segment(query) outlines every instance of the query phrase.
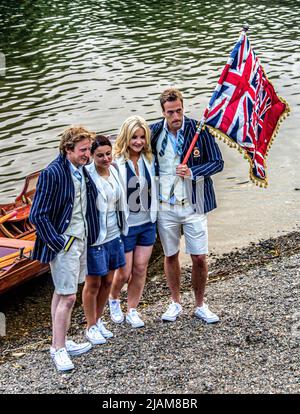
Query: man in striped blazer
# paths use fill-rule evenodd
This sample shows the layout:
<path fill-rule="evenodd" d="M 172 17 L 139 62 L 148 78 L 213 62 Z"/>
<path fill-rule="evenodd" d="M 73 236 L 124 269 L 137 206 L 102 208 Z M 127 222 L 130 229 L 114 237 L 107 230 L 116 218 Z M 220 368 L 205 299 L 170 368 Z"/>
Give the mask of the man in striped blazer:
<path fill-rule="evenodd" d="M 172 302 L 161 318 L 167 321 L 175 321 L 182 311 L 182 307 L 180 303 L 180 283 L 181 273 L 179 261 L 180 240 L 182 228 L 185 237 L 186 253 L 191 254 L 192 264 L 192 284 L 195 296 L 196 316 L 208 323 L 219 322 L 219 317 L 211 311 L 204 302 L 204 295 L 208 272 L 206 257 L 208 250 L 207 213 L 216 207 L 216 201 L 211 176 L 223 169 L 223 162 L 221 153 L 214 139 L 207 131 L 203 132 L 198 140 L 186 165 L 181 164 L 184 157 L 196 132 L 196 121 L 184 116 L 183 99 L 181 92 L 173 87 L 164 91 L 160 96 L 160 102 L 164 119 L 157 123 L 150 125 L 152 133 L 152 147 L 156 162 L 156 173 L 159 177 L 159 186 L 160 208 L 158 214 L 158 229 L 165 256 L 165 272 L 172 298 Z"/>
<path fill-rule="evenodd" d="M 65 341 L 70 324 L 71 314 L 76 298 L 78 284 L 84 281 L 86 273 L 86 243 L 94 244 L 99 234 L 99 225 L 98 210 L 96 206 L 97 190 L 84 166 L 89 162 L 92 134 L 83 127 L 72 127 L 63 132 L 60 143 L 60 155 L 45 168 L 40 174 L 30 214 L 30 220 L 36 227 L 36 240 L 32 258 L 45 263 L 50 263 L 51 272 L 55 290 L 53 296 L 51 308 L 53 338 L 50 353 L 59 372 L 75 368 L 69 356 L 82 354 L 92 348 L 90 343 L 77 344 L 73 341 Z"/>

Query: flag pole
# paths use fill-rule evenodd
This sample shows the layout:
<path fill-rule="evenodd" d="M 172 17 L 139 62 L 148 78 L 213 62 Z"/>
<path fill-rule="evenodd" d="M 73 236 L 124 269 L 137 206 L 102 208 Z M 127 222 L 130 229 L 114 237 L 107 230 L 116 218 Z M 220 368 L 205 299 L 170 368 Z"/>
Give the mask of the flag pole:
<path fill-rule="evenodd" d="M 207 116 L 208 113 L 215 100 L 220 87 L 220 84 L 218 84 L 215 89 L 211 99 L 205 111 L 203 116 L 197 125 L 197 129 L 189 147 L 189 148 L 181 164 L 182 165 L 186 165 L 189 158 L 195 146 L 200 134 L 202 129 L 204 129 Z M 238 40 L 238 43 L 242 41 L 246 33 L 249 29 L 249 25 L 245 22 L 242 28 L 242 32 Z M 224 71 L 227 70 L 225 66 Z M 223 73 L 220 77 L 222 78 Z"/>

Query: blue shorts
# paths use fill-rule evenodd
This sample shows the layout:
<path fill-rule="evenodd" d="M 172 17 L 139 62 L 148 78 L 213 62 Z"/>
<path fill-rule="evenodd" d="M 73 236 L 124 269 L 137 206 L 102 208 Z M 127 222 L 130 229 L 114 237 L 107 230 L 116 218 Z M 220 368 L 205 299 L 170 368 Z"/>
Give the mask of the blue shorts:
<path fill-rule="evenodd" d="M 114 270 L 124 266 L 126 263 L 125 259 L 124 246 L 122 239 L 118 237 L 108 242 L 97 246 L 88 246 L 87 251 L 87 265 L 88 275 L 93 276 L 106 276 L 110 270 Z"/>
<path fill-rule="evenodd" d="M 150 246 L 154 245 L 156 238 L 156 223 L 149 222 L 144 224 L 131 227 L 129 227 L 128 235 L 126 236 L 121 235 L 124 245 L 125 253 L 130 252 L 134 250 L 136 246 Z"/>

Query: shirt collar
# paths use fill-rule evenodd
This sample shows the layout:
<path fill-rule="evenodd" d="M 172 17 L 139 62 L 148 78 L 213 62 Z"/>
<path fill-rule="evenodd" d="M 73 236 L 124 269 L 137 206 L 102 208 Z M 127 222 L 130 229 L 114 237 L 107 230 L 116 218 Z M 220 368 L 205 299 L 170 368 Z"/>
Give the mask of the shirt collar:
<path fill-rule="evenodd" d="M 71 171 L 71 172 L 73 175 L 75 171 L 79 171 L 81 175 L 82 173 L 83 175 L 83 168 L 84 167 L 80 166 L 78 168 L 67 159 L 68 163 L 69 163 L 69 167 Z"/>

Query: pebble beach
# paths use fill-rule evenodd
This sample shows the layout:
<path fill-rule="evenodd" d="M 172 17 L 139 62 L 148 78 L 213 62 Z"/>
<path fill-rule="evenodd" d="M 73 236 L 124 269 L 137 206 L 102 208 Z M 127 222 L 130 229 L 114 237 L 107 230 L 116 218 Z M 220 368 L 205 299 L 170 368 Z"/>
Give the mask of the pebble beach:
<path fill-rule="evenodd" d="M 150 394 L 249 394 L 263 393 L 270 394 L 300 393 L 300 366 L 299 357 L 300 335 L 300 269 L 299 233 L 295 232 L 288 235 L 251 245 L 247 248 L 215 258 L 210 258 L 210 276 L 206 292 L 208 305 L 220 316 L 220 322 L 212 325 L 204 324 L 193 315 L 194 307 L 190 283 L 191 266 L 185 265 L 182 276 L 182 296 L 183 312 L 175 323 L 162 322 L 160 318 L 169 302 L 168 290 L 162 272 L 162 262 L 158 258 L 149 271 L 148 281 L 140 310 L 145 322 L 145 328 L 135 329 L 126 324 L 114 325 L 106 314 L 107 325 L 115 335 L 104 344 L 96 346 L 87 354 L 74 358 L 75 369 L 69 373 L 57 373 L 49 355 L 49 347 L 51 335 L 49 322 L 46 314 L 44 322 L 39 325 L 38 320 L 48 308 L 51 295 L 44 292 L 43 302 L 45 309 L 41 309 L 40 296 L 27 298 L 26 306 L 32 310 L 39 304 L 40 313 L 33 324 L 29 324 L 30 311 L 21 324 L 26 330 L 24 334 L 0 338 L 1 355 L 0 376 L 0 394 L 20 393 L 25 394 Z M 83 340 L 84 320 L 80 300 L 73 314 L 71 337 L 76 340 Z M 17 318 L 18 308 L 8 310 L 8 316 Z"/>

